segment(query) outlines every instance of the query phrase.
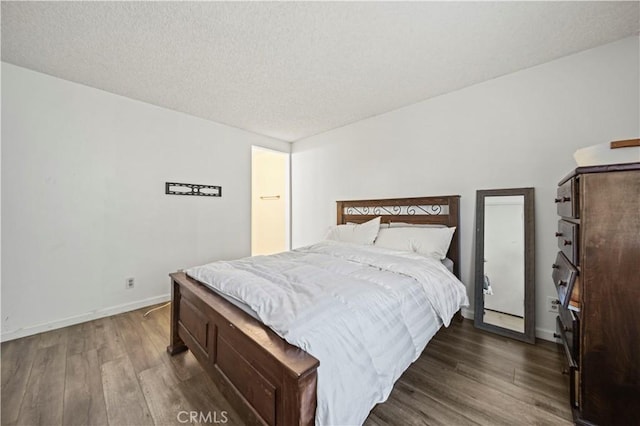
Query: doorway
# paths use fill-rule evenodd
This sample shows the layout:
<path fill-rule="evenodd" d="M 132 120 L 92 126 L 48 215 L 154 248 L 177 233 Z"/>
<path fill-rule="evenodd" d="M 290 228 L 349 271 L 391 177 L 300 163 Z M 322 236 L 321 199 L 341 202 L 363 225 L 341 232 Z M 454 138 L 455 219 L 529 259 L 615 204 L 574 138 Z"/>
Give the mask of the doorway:
<path fill-rule="evenodd" d="M 289 201 L 290 195 L 290 154 L 254 146 L 252 146 L 252 226 L 251 230 L 252 240 L 251 248 L 252 256 L 277 253 L 289 250 L 290 244 L 290 205 Z"/>

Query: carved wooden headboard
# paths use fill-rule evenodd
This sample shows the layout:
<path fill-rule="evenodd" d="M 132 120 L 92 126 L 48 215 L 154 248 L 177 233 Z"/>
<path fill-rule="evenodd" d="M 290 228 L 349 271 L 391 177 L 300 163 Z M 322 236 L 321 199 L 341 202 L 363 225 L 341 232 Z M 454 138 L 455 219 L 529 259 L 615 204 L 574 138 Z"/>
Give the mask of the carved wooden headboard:
<path fill-rule="evenodd" d="M 447 256 L 454 262 L 453 272 L 460 279 L 460 260 L 459 195 L 447 196 L 386 199 L 337 201 L 337 224 L 356 223 L 362 223 L 380 216 L 382 223 L 397 222 L 416 224 L 440 224 L 456 228 Z"/>

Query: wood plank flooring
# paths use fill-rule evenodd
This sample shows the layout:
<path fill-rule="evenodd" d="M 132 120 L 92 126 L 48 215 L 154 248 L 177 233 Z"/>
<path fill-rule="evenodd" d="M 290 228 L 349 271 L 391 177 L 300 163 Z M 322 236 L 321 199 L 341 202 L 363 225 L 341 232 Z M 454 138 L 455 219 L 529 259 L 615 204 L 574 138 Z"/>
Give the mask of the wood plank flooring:
<path fill-rule="evenodd" d="M 168 342 L 169 310 L 168 306 L 143 317 L 148 308 L 3 343 L 1 349 L 1 425 L 120 425 L 243 424 L 240 418 L 189 352 L 170 357 L 164 350 Z M 568 425 L 572 423 L 568 400 L 568 379 L 560 373 L 564 360 L 558 346 L 547 342 L 529 345 L 476 330 L 470 321 L 454 322 L 450 328 L 441 330 L 428 345 L 424 353 L 402 376 L 386 402 L 375 407 L 366 422 L 366 426 L 387 425 Z"/>

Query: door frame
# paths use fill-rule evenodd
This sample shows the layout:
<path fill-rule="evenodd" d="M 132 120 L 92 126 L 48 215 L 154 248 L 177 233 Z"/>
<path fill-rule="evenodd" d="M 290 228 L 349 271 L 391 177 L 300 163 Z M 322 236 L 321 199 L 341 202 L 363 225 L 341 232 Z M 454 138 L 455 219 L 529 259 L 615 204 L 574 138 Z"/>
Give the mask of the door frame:
<path fill-rule="evenodd" d="M 251 145 L 251 189 L 250 193 L 251 215 L 251 230 L 250 234 L 251 238 L 251 255 L 253 255 L 253 212 L 254 208 L 253 201 L 253 163 L 254 153 L 257 151 L 265 151 L 285 156 L 285 192 L 284 196 L 285 200 L 285 251 L 289 251 L 291 248 L 291 210 L 292 206 L 291 199 L 291 152 L 281 151 L 257 145 Z"/>

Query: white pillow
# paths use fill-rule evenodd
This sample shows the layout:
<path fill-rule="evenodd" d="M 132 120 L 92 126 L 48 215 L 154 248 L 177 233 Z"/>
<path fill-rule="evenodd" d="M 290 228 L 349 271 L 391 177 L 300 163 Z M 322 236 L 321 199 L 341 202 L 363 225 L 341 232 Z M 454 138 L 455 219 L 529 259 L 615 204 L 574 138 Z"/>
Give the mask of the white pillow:
<path fill-rule="evenodd" d="M 415 252 L 427 256 L 436 258 L 441 260 L 445 259 L 451 240 L 456 228 L 455 227 L 431 228 L 402 227 L 404 228 L 381 228 L 374 245 L 378 247 L 396 250 Z"/>
<path fill-rule="evenodd" d="M 377 217 L 369 221 L 361 224 L 351 224 L 332 226 L 329 230 L 325 239 L 358 244 L 372 245 L 378 234 L 380 227 L 380 217 Z"/>

